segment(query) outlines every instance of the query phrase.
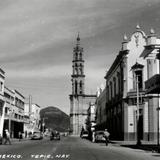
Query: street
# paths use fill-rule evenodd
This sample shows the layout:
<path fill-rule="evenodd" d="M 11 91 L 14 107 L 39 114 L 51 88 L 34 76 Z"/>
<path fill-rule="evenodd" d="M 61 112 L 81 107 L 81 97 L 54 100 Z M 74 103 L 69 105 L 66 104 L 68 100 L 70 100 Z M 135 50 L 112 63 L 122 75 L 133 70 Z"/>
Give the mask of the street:
<path fill-rule="evenodd" d="M 136 149 L 132 149 L 113 144 L 109 144 L 106 148 L 105 144 L 101 143 L 93 143 L 85 139 L 81 139 L 78 137 L 62 137 L 60 141 L 55 141 L 57 140 L 50 141 L 49 139 L 37 140 L 30 140 L 16 141 L 11 144 L 13 145 L 1 145 L 0 148 L 0 159 L 24 159 L 22 160 L 39 159 L 43 160 L 52 159 L 58 159 L 79 160 L 102 160 L 106 159 L 111 160 L 159 160 L 160 156 L 160 154 L 145 151 Z"/>

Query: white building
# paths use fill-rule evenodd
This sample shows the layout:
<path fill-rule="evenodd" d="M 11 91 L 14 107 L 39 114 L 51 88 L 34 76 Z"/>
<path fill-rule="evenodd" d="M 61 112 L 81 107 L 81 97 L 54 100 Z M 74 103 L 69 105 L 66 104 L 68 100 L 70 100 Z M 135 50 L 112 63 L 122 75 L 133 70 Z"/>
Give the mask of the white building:
<path fill-rule="evenodd" d="M 4 118 L 4 111 L 5 107 L 3 106 L 5 106 L 4 99 L 4 87 L 5 77 L 5 73 L 1 68 L 0 70 L 0 133 L 2 136 L 3 132 Z"/>
<path fill-rule="evenodd" d="M 26 119 L 24 127 L 24 131 L 28 133 L 31 132 L 33 132 L 39 130 L 40 120 L 40 113 L 39 115 L 41 107 L 37 104 L 30 104 L 26 103 L 25 105 L 25 109 L 24 110 Z"/>
<path fill-rule="evenodd" d="M 160 105 L 160 100 L 159 96 L 160 90 L 160 64 L 159 59 L 160 61 L 160 40 L 153 29 L 151 29 L 150 33 L 151 34 L 147 36 L 147 40 L 146 41 L 147 43 L 143 52 L 141 55 L 146 61 L 148 70 L 147 71 L 147 79 L 148 79 L 145 83 L 146 93 L 148 101 L 148 109 L 146 110 L 148 113 L 148 117 L 146 117 L 146 119 L 148 118 L 148 124 L 147 128 L 148 132 L 148 140 L 158 140 L 158 136 L 160 141 L 160 135 L 159 137 L 160 131 L 160 110 L 158 110 L 158 109 Z M 158 132 L 159 130 L 159 134 Z"/>
<path fill-rule="evenodd" d="M 107 73 L 105 77 L 106 81 L 106 122 L 105 124 L 111 134 L 110 135 L 110 139 L 125 140 L 135 140 L 139 139 L 144 140 L 154 140 L 151 131 L 155 132 L 155 125 L 152 120 L 155 115 L 155 109 L 153 109 L 153 105 L 150 105 L 146 95 L 145 94 L 145 82 L 148 78 L 148 74 L 149 64 L 141 55 L 143 53 L 144 49 L 147 44 L 147 36 L 137 24 L 135 32 L 133 32 L 129 38 L 125 35 L 122 43 L 122 47 Z M 150 130 L 149 127 L 154 128 L 154 129 Z M 137 87 L 138 89 L 138 95 L 137 92 Z"/>
<path fill-rule="evenodd" d="M 5 105 L 4 114 L 4 120 L 3 133 L 5 129 L 8 129 L 10 131 L 11 135 L 11 137 L 17 138 L 19 137 L 18 133 L 25 131 L 23 130 L 24 124 L 24 104 L 25 98 L 19 91 L 15 90 L 10 90 L 9 88 L 5 87 L 4 90 Z"/>

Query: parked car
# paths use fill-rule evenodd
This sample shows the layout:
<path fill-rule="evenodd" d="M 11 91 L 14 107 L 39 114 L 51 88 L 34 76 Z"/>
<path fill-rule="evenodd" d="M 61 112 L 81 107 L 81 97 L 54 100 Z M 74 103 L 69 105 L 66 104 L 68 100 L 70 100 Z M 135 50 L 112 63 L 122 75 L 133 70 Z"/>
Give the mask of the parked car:
<path fill-rule="evenodd" d="M 39 140 L 43 139 L 43 134 L 42 133 L 37 131 L 38 132 L 33 132 L 33 134 L 31 136 L 31 140 Z"/>
<path fill-rule="evenodd" d="M 96 131 L 95 134 L 95 142 L 105 142 L 106 141 L 104 131 Z"/>
<path fill-rule="evenodd" d="M 50 135 L 50 140 L 60 140 L 60 133 L 57 131 L 52 131 Z"/>
<path fill-rule="evenodd" d="M 82 138 L 88 138 L 89 134 L 88 131 L 83 131 L 81 137 Z"/>

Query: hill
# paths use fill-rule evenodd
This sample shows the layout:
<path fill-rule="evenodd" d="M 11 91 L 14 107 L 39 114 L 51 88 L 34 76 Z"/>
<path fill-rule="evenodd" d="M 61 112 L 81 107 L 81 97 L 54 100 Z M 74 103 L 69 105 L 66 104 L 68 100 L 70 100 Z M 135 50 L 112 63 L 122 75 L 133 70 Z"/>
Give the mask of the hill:
<path fill-rule="evenodd" d="M 41 109 L 40 114 L 41 119 L 43 120 L 44 117 L 45 127 L 49 128 L 62 132 L 67 131 L 69 127 L 70 119 L 69 121 L 69 116 L 65 113 L 59 109 L 55 107 L 51 106 L 47 107 L 43 109 Z"/>

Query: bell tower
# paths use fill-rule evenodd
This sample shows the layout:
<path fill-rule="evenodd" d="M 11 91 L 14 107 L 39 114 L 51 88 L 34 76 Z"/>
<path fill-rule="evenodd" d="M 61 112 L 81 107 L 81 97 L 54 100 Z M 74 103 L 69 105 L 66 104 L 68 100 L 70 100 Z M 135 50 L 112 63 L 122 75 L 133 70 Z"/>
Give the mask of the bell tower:
<path fill-rule="evenodd" d="M 70 99 L 70 131 L 71 131 L 73 135 L 80 135 L 82 128 L 86 129 L 85 125 L 86 125 L 87 112 L 89 105 L 91 102 L 95 102 L 96 95 L 86 95 L 85 92 L 85 84 L 84 86 L 85 81 L 84 68 L 84 64 L 83 49 L 80 45 L 80 38 L 79 34 L 78 34 L 75 47 L 73 49 L 72 69 L 71 82 L 72 80 L 72 93 L 69 95 Z"/>
<path fill-rule="evenodd" d="M 77 37 L 77 41 L 76 45 L 73 50 L 73 59 L 72 63 L 73 71 L 71 77 L 72 77 L 71 82 L 72 80 L 72 95 L 76 96 L 81 95 L 85 94 L 84 93 L 84 81 L 85 77 L 84 72 L 84 64 L 83 53 L 83 49 L 84 48 L 80 47 L 80 40 L 79 33 Z"/>

